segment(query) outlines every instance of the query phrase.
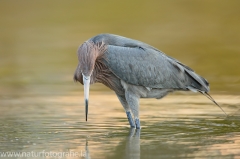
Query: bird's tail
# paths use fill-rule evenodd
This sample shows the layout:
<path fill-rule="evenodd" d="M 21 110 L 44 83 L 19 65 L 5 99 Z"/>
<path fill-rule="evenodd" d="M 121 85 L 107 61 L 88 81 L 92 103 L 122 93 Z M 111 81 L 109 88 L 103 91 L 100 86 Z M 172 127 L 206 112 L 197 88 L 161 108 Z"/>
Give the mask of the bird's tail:
<path fill-rule="evenodd" d="M 196 89 L 195 92 L 199 90 L 206 92 L 210 92 L 208 91 L 210 90 L 208 81 L 194 72 L 193 70 L 189 70 L 188 68 L 185 68 L 185 72 L 187 75 L 189 82 L 189 87 L 194 88 L 192 89 Z"/>
<path fill-rule="evenodd" d="M 186 88 L 194 92 L 198 92 L 198 90 L 204 91 L 205 92 L 209 92 L 210 88 L 209 90 L 209 84 L 207 80 L 195 73 L 192 69 L 176 60 L 170 57 L 169 58 L 175 61 L 172 64 L 176 67 L 180 69 L 180 70 L 184 72 L 185 78 L 187 79 L 185 85 L 186 86 L 188 87 Z"/>
<path fill-rule="evenodd" d="M 198 91 L 209 99 L 216 105 L 224 112 L 227 117 L 228 115 L 226 113 L 218 103 L 206 92 Z"/>
<path fill-rule="evenodd" d="M 209 92 L 210 88 L 209 90 L 209 84 L 206 79 L 205 79 L 202 77 L 198 75 L 192 70 L 189 68 L 185 66 L 185 71 L 187 74 L 189 78 L 191 84 L 186 88 L 194 92 L 199 92 L 205 96 L 209 99 L 222 110 L 225 114 L 227 116 L 226 112 L 222 109 L 220 105 L 206 92 Z"/>
<path fill-rule="evenodd" d="M 222 110 L 225 114 L 227 117 L 227 115 L 223 109 L 221 107 L 207 92 L 210 90 L 208 81 L 194 72 L 192 69 L 185 65 L 181 63 L 175 59 L 171 57 L 168 57 L 175 62 L 172 63 L 172 64 L 179 69 L 183 71 L 184 69 L 185 76 L 187 80 L 185 84 L 186 87 L 184 87 L 188 90 L 195 92 L 199 92 L 208 98 Z"/>

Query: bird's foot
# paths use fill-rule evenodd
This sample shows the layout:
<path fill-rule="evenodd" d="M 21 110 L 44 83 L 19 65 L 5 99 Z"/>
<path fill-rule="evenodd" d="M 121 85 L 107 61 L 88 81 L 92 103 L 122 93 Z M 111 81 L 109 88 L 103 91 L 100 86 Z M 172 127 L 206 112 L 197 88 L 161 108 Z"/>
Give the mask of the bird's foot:
<path fill-rule="evenodd" d="M 135 136 L 140 138 L 141 130 L 142 129 L 136 129 Z"/>
<path fill-rule="evenodd" d="M 130 112 L 128 111 L 126 112 L 129 123 L 131 127 L 131 128 L 135 128 L 135 124 L 134 124 L 132 116 Z"/>
<path fill-rule="evenodd" d="M 141 129 L 130 128 L 129 131 L 129 138 L 135 137 L 140 138 Z"/>
<path fill-rule="evenodd" d="M 135 132 L 136 129 L 133 127 L 132 126 L 129 130 L 129 136 L 130 138 L 134 136 Z"/>
<path fill-rule="evenodd" d="M 137 118 L 135 119 L 136 129 L 140 129 L 140 120 Z"/>

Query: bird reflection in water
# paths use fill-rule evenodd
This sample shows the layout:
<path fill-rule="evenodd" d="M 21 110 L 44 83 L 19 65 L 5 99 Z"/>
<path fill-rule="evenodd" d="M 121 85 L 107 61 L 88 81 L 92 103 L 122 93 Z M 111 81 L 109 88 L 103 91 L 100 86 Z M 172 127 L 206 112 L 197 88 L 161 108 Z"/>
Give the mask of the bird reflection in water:
<path fill-rule="evenodd" d="M 121 149 L 123 149 L 125 146 L 123 154 L 120 154 L 124 156 L 123 158 L 130 159 L 140 159 L 140 137 L 141 129 L 130 128 L 129 130 L 129 134 L 120 144 Z M 87 159 L 91 159 L 90 155 L 89 146 L 88 140 L 86 140 L 85 149 L 85 158 Z"/>
<path fill-rule="evenodd" d="M 141 129 L 137 129 L 131 128 L 129 130 L 129 135 L 127 140 L 126 141 L 126 149 L 125 154 L 126 158 L 135 159 L 140 159 L 140 135 Z"/>

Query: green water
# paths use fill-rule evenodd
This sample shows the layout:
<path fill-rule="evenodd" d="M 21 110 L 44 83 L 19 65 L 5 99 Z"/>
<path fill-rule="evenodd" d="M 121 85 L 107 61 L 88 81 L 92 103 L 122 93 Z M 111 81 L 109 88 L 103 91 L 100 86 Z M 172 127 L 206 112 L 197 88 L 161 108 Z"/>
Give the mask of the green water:
<path fill-rule="evenodd" d="M 38 153 L 43 152 L 54 152 L 60 158 L 63 152 L 67 153 L 72 152 L 68 157 L 65 153 L 62 158 L 169 158 L 240 158 L 240 68 L 240 20 L 240 1 L 236 0 L 204 0 L 134 1 L 86 1 L 81 0 L 75 1 L 29 1 L 1 0 L 0 6 L 0 142 L 0 158 L 33 158 L 33 156 L 7 157 L 1 156 L 4 152 Z M 225 117 L 221 110 L 203 96 L 192 93 L 174 93 L 161 100 L 151 99 L 141 99 L 140 114 L 142 130 L 137 132 L 128 128 L 128 123 L 123 109 L 114 93 L 101 84 L 91 85 L 88 123 L 84 121 L 83 85 L 73 82 L 73 76 L 77 63 L 76 50 L 81 43 L 100 33 L 113 33 L 143 41 L 161 50 L 192 68 L 210 82 L 211 94 L 227 113 L 230 117 Z M 45 153 L 45 158 L 54 158 L 54 156 L 49 156 Z M 35 156 L 35 158 L 43 158 L 43 156 Z"/>

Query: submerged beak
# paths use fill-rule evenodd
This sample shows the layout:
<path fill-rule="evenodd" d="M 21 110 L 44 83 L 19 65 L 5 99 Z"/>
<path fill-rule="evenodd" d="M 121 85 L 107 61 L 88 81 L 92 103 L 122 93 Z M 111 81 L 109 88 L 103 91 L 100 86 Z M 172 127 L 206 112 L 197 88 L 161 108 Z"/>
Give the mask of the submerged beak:
<path fill-rule="evenodd" d="M 83 75 L 84 90 L 85 105 L 85 112 L 86 120 L 87 122 L 88 108 L 88 103 L 89 95 L 90 81 L 90 76 L 85 76 Z"/>

